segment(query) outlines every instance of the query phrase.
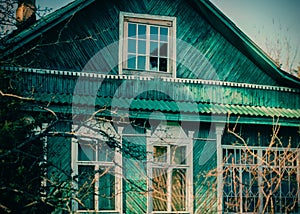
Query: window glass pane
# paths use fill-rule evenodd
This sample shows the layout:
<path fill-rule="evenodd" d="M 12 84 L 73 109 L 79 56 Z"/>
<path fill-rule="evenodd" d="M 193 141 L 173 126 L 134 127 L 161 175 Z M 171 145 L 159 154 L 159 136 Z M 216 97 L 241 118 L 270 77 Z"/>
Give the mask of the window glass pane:
<path fill-rule="evenodd" d="M 94 166 L 78 166 L 78 196 L 79 200 L 83 203 L 83 205 L 79 204 L 79 209 L 81 210 L 94 209 L 94 193 L 95 189 L 94 176 L 95 171 L 94 170 Z"/>
<path fill-rule="evenodd" d="M 153 211 L 167 211 L 167 173 L 166 169 L 157 168 L 153 168 Z"/>
<path fill-rule="evenodd" d="M 99 195 L 99 210 L 114 210 L 115 208 L 115 178 L 113 169 L 104 168 L 99 170 L 99 189 L 98 187 Z"/>
<path fill-rule="evenodd" d="M 138 54 L 146 54 L 146 41 L 144 40 L 139 40 L 138 43 Z"/>
<path fill-rule="evenodd" d="M 184 146 L 171 146 L 171 163 L 174 164 L 186 164 L 186 147 Z"/>
<path fill-rule="evenodd" d="M 158 69 L 158 58 L 156 57 L 150 57 L 150 70 L 153 71 L 157 71 Z"/>
<path fill-rule="evenodd" d="M 159 58 L 159 71 L 163 71 L 166 72 L 167 70 L 167 58 Z"/>
<path fill-rule="evenodd" d="M 136 24 L 130 23 L 128 23 L 128 37 L 135 37 L 136 35 Z"/>
<path fill-rule="evenodd" d="M 127 65 L 129 69 L 136 69 L 136 56 L 131 54 L 128 54 L 128 64 Z"/>
<path fill-rule="evenodd" d="M 154 162 L 158 162 L 165 163 L 167 162 L 167 147 L 165 146 L 155 146 L 153 147 L 153 151 L 154 155 L 153 153 Z"/>
<path fill-rule="evenodd" d="M 168 28 L 161 27 L 160 30 L 160 41 L 168 41 Z"/>
<path fill-rule="evenodd" d="M 136 40 L 134 39 L 128 39 L 128 52 L 131 53 L 136 53 Z"/>
<path fill-rule="evenodd" d="M 146 39 L 146 26 L 144 25 L 138 25 L 138 35 L 139 39 Z"/>
<path fill-rule="evenodd" d="M 152 40 L 156 40 L 157 42 L 158 38 L 158 27 L 152 26 L 150 26 L 150 39 Z"/>
<path fill-rule="evenodd" d="M 78 161 L 95 161 L 96 154 L 95 151 L 96 151 L 95 147 L 95 143 L 92 141 L 85 141 L 87 142 L 80 141 L 78 144 Z"/>
<path fill-rule="evenodd" d="M 150 42 L 150 55 L 153 56 L 158 56 L 158 43 L 156 42 Z"/>
<path fill-rule="evenodd" d="M 167 57 L 168 53 L 168 43 L 160 43 L 160 51 L 159 55 L 162 56 Z"/>
<path fill-rule="evenodd" d="M 98 146 L 98 161 L 111 162 L 113 162 L 115 153 L 114 149 L 109 147 L 106 142 L 100 142 Z"/>
<path fill-rule="evenodd" d="M 172 206 L 172 211 L 182 211 L 186 210 L 186 169 L 174 169 L 172 173 L 172 192 L 171 196 Z"/>
<path fill-rule="evenodd" d="M 145 70 L 146 57 L 144 56 L 139 56 L 138 59 L 138 69 L 143 70 Z"/>

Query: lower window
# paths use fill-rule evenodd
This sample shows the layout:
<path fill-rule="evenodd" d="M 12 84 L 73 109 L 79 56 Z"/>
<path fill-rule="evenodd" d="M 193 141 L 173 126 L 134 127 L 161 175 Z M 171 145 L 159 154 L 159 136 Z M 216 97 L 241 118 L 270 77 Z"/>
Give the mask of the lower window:
<path fill-rule="evenodd" d="M 121 207 L 121 181 L 119 175 L 120 165 L 117 164 L 119 159 L 120 152 L 116 152 L 114 148 L 110 148 L 107 143 L 99 140 L 80 140 L 73 145 L 74 149 L 73 154 L 74 174 L 77 179 L 76 188 L 76 192 L 74 195 L 76 198 L 73 210 L 77 212 L 84 213 L 96 212 L 99 213 L 120 213 Z"/>
<path fill-rule="evenodd" d="M 299 164 L 299 153 L 298 149 L 246 147 L 223 146 L 224 167 L 223 168 L 223 207 L 224 213 L 298 213 L 299 189 L 299 181 L 296 176 L 300 173 Z"/>
<path fill-rule="evenodd" d="M 148 185 L 150 190 L 148 200 L 149 212 L 154 213 L 190 213 L 192 208 L 191 203 L 192 185 L 191 164 L 192 160 L 190 160 L 191 156 L 187 153 L 190 151 L 190 144 L 172 144 L 156 143 L 148 146 L 150 162 L 148 165 L 148 172 L 149 180 Z"/>

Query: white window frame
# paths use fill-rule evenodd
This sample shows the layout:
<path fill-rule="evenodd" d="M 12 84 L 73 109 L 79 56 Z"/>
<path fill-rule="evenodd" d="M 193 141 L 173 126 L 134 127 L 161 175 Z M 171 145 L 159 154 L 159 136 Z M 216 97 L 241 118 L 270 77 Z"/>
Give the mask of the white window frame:
<path fill-rule="evenodd" d="M 119 70 L 119 74 L 123 74 L 130 73 L 139 74 L 144 73 L 139 70 L 127 69 L 127 53 L 128 49 L 127 40 L 126 36 L 128 31 L 127 27 L 127 23 L 131 22 L 134 23 L 143 24 L 147 26 L 146 41 L 147 41 L 146 50 L 146 67 L 145 71 L 147 74 L 151 73 L 152 75 L 159 74 L 165 75 L 170 75 L 175 78 L 176 76 L 176 17 L 164 16 L 153 15 L 145 14 L 139 14 L 123 12 L 120 12 L 119 23 L 119 64 L 118 68 Z M 159 71 L 151 71 L 149 68 L 149 62 L 150 54 L 149 55 L 150 46 L 149 48 L 150 41 L 149 25 L 156 26 L 161 26 L 168 27 L 169 31 L 168 42 L 169 48 L 168 46 L 167 67 L 167 72 Z"/>
<path fill-rule="evenodd" d="M 156 214 L 166 213 L 171 214 L 169 213 L 189 214 L 193 213 L 193 136 L 194 132 L 189 132 L 189 137 L 178 139 L 168 139 L 165 141 L 160 138 L 156 137 L 150 137 L 150 131 L 148 131 L 147 136 L 147 185 L 148 189 L 147 200 L 147 213 L 151 213 Z M 167 188 L 167 211 L 153 211 L 153 186 L 152 182 L 153 178 L 153 168 L 163 168 L 168 166 L 167 171 L 167 183 L 169 184 Z M 178 168 L 186 169 L 186 203 L 185 205 L 187 210 L 183 211 L 172 211 L 171 205 L 171 201 L 172 189 L 170 184 L 172 183 L 171 177 L 173 169 L 180 169 Z M 171 146 L 186 146 L 186 165 L 176 165 L 169 163 L 163 164 L 159 163 L 155 163 L 153 158 L 154 150 L 154 146 L 165 146 L 169 148 Z M 167 159 L 170 160 L 170 154 L 168 150 L 167 155 Z"/>
<path fill-rule="evenodd" d="M 94 197 L 95 205 L 94 204 L 95 210 L 79 210 L 79 205 L 77 201 L 73 200 L 72 203 L 72 210 L 76 213 L 112 213 L 121 214 L 123 205 L 122 200 L 122 154 L 120 148 L 116 148 L 114 152 L 114 158 L 113 162 L 95 161 L 78 161 L 78 148 L 80 140 L 72 138 L 72 147 L 71 145 L 72 153 L 72 177 L 77 176 L 78 174 L 78 166 L 94 166 L 96 170 L 102 167 L 114 167 L 115 179 L 115 210 L 98 210 L 98 198 L 97 193 Z M 95 192 L 97 191 L 99 180 L 97 180 L 97 175 L 94 176 L 96 181 L 95 186 Z M 85 138 L 85 141 L 89 140 L 96 143 L 103 140 L 95 139 L 89 139 Z M 78 189 L 78 181 L 73 183 L 75 189 Z M 119 133 L 121 133 L 123 129 L 119 128 Z M 122 144 L 122 142 L 119 143 Z"/>
<path fill-rule="evenodd" d="M 296 172 L 295 176 L 297 181 L 297 192 L 295 197 L 299 206 L 300 200 L 300 150 L 295 148 L 278 148 L 262 147 L 248 146 L 250 147 L 242 146 L 222 145 L 224 163 L 223 164 L 223 173 L 228 172 L 229 169 L 235 170 L 236 176 L 241 178 L 243 172 L 249 168 L 254 167 L 259 172 L 257 173 L 262 173 L 262 170 L 268 170 L 268 169 L 281 171 L 282 170 L 295 170 Z M 291 164 L 289 161 L 288 165 L 274 165 L 272 162 L 271 166 L 264 157 L 270 157 L 263 154 L 266 152 L 276 152 L 276 154 L 282 154 L 285 152 L 292 152 L 295 156 L 295 161 Z M 247 213 L 242 209 L 245 209 L 242 198 L 244 197 L 243 185 L 244 187 L 243 181 L 240 181 L 237 185 L 239 190 L 236 192 L 234 196 L 225 194 L 225 190 L 222 192 L 224 203 L 226 203 L 226 197 L 234 197 L 238 198 L 239 203 L 237 207 L 235 212 L 226 212 L 226 210 L 223 210 L 224 213 Z M 264 199 L 263 190 L 264 180 L 260 175 L 257 180 L 258 186 L 258 195 L 254 197 L 256 200 L 263 201 Z M 261 213 L 263 210 L 265 205 L 261 202 L 257 212 Z M 241 154 L 247 155 L 246 159 L 251 162 L 246 163 L 244 158 L 241 158 Z M 284 200 L 284 195 L 283 197 L 280 193 L 279 200 Z M 234 151 L 232 155 L 229 155 L 229 151 Z M 265 213 L 272 213 L 268 209 Z M 234 163 L 230 163 L 233 159 Z M 246 212 L 250 214 L 254 212 Z M 226 183 L 224 179 L 224 186 Z M 276 213 L 282 213 L 280 212 L 275 212 Z M 232 160 L 228 159 L 232 158 Z"/>

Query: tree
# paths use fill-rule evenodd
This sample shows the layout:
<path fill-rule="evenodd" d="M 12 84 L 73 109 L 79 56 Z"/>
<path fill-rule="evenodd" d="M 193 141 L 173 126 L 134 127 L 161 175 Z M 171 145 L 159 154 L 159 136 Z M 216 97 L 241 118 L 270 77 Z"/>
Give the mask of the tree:
<path fill-rule="evenodd" d="M 31 98 L 20 97 L 16 87 L 16 83 L 20 77 L 19 74 L 0 71 L 1 98 L 0 103 L 1 108 L 0 115 L 0 178 L 1 176 L 0 185 L 1 192 L 0 201 L 0 210 L 10 213 L 10 212 L 19 213 L 30 213 L 38 208 L 40 200 L 36 200 L 40 195 L 41 174 L 42 172 L 41 165 L 43 158 L 43 144 L 41 138 L 35 136 L 36 134 L 35 129 L 39 124 L 38 117 L 34 118 L 29 114 L 21 110 Z M 33 200 L 38 202 L 34 204 L 31 204 Z"/>
<path fill-rule="evenodd" d="M 1 28 L 0 34 L 0 38 L 2 38 L 6 36 L 11 33 L 19 27 L 20 27 L 22 21 L 27 18 L 22 15 L 18 17 L 16 17 L 16 11 L 18 7 L 22 4 L 24 4 L 25 0 L 0 0 L 0 30 Z M 31 17 L 31 19 L 36 19 L 36 15 L 38 19 L 39 18 L 43 17 L 46 13 L 49 13 L 52 9 L 47 7 L 43 8 L 37 7 L 39 8 L 36 8 L 32 6 L 28 7 L 31 8 L 34 12 L 35 16 Z M 31 2 L 31 5 L 34 5 L 35 1 L 36 0 L 32 0 L 28 1 L 28 0 L 26 2 Z M 18 12 L 20 12 L 19 13 L 25 9 L 21 6 Z M 28 27 L 30 24 L 30 19 L 27 25 L 21 27 Z"/>
<path fill-rule="evenodd" d="M 299 51 L 299 44 L 298 46 L 292 43 L 291 38 L 287 35 L 289 35 L 290 28 L 284 28 L 281 23 L 280 20 L 276 23 L 276 22 L 273 18 L 273 24 L 275 29 L 273 34 L 266 38 L 264 46 L 267 53 L 274 61 L 277 65 L 277 66 L 281 68 L 287 72 L 297 76 L 297 72 L 296 65 L 298 63 L 296 58 Z"/>
<path fill-rule="evenodd" d="M 46 120 L 51 121 L 51 118 L 44 119 L 41 115 L 30 113 L 24 110 L 29 103 L 35 99 L 21 96 L 21 92 L 18 86 L 18 81 L 23 77 L 17 72 L 9 72 L 0 70 L 0 104 L 1 108 L 0 113 L 0 176 L 1 177 L 0 184 L 1 193 L 0 200 L 0 210 L 9 213 L 32 213 L 37 211 L 43 203 L 44 210 L 48 209 L 46 203 L 41 201 L 41 185 L 43 173 L 44 155 L 43 133 L 37 130 L 41 127 L 42 121 Z M 20 24 L 22 20 L 26 19 L 26 17 L 16 19 L 16 12 L 17 7 L 24 3 L 23 1 L 13 0 L 0 1 L 0 27 L 1 29 L 0 38 L 9 36 L 10 33 L 16 32 L 17 27 L 21 29 L 29 26 L 30 22 L 24 25 Z M 38 16 L 50 10 L 49 8 L 42 9 L 40 8 L 32 8 Z"/>

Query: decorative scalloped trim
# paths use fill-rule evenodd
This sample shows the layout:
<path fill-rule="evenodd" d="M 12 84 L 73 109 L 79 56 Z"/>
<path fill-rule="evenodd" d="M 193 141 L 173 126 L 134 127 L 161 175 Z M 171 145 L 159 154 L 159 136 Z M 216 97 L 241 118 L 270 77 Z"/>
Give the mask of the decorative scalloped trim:
<path fill-rule="evenodd" d="M 135 79 L 148 81 L 159 78 L 157 77 L 141 76 L 126 75 L 96 74 L 98 73 L 79 72 L 65 71 L 55 70 L 41 69 L 29 68 L 9 67 L 1 66 L 0 69 L 10 71 L 18 71 L 31 73 L 44 74 L 56 75 L 65 76 L 73 76 L 93 78 L 97 78 L 101 79 L 105 78 L 112 79 Z M 187 83 L 195 84 L 214 85 L 225 86 L 245 88 L 258 89 L 289 92 L 298 93 L 300 92 L 300 89 L 279 86 L 263 85 L 245 83 L 241 83 L 221 81 L 214 80 L 194 79 L 175 78 L 169 77 L 158 77 L 161 79 L 166 82 Z"/>

